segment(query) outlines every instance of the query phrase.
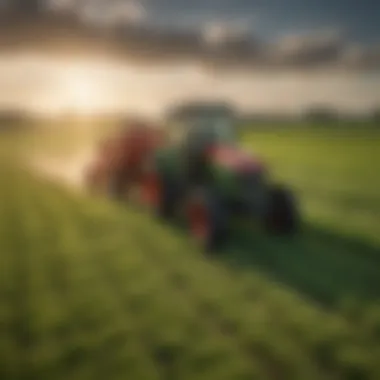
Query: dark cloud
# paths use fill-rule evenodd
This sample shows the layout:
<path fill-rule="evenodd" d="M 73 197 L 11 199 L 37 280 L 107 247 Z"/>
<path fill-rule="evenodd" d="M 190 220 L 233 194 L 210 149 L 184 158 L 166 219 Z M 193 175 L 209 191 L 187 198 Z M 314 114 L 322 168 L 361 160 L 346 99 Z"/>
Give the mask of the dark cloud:
<path fill-rule="evenodd" d="M 38 13 L 44 9 L 44 5 L 42 1 L 38 0 L 14 0 L 10 1 L 4 1 L 4 4 L 8 7 L 22 14 L 27 15 L 34 15 Z"/>
<path fill-rule="evenodd" d="M 258 68 L 270 70 L 289 69 L 337 68 L 358 69 L 380 69 L 380 53 L 378 47 L 353 47 L 348 38 L 336 31 L 303 34 L 299 33 L 286 37 L 269 40 L 265 40 L 254 34 L 250 28 L 240 23 L 221 21 L 211 21 L 196 29 L 169 26 L 163 27 L 150 23 L 148 19 L 139 18 L 138 9 L 130 4 L 124 8 L 124 22 L 110 25 L 105 29 L 92 19 L 90 23 L 86 23 L 81 14 L 56 12 L 46 14 L 38 7 L 39 1 L 12 1 L 13 9 L 24 9 L 18 15 L 41 14 L 26 22 L 22 15 L 18 22 L 7 16 L 0 19 L 0 49 L 25 48 L 55 53 L 68 52 L 79 54 L 97 54 L 105 56 L 138 60 L 147 64 L 178 61 L 189 62 L 199 62 L 217 69 L 240 69 L 253 70 Z M 208 0 L 201 4 L 210 9 L 218 3 L 220 8 L 232 6 L 229 0 Z M 69 0 L 61 0 L 57 9 L 71 9 Z M 158 0 L 165 7 L 169 7 L 170 0 Z M 132 21 L 138 18 L 139 22 L 132 22 L 127 14 L 135 14 L 136 18 L 132 17 Z M 243 7 L 244 1 L 240 0 L 235 3 Z M 264 4 L 257 0 L 256 5 Z M 193 4 L 196 10 L 197 0 Z"/>
<path fill-rule="evenodd" d="M 380 65 L 380 45 L 374 46 L 370 48 L 358 47 L 352 47 L 346 50 L 342 58 L 342 61 L 344 65 L 349 67 L 363 69 L 379 69 Z"/>
<path fill-rule="evenodd" d="M 323 65 L 333 65 L 339 62 L 347 47 L 345 40 L 337 32 L 326 32 L 317 34 L 305 36 L 299 35 L 294 35 L 280 39 L 272 49 L 272 55 L 274 63 L 296 67 L 313 67 Z"/>
<path fill-rule="evenodd" d="M 166 29 L 162 29 L 146 26 L 128 26 L 118 33 L 118 41 L 125 51 L 129 51 L 139 57 L 149 57 L 152 61 L 159 60 L 170 61 L 177 60 L 202 62 L 206 64 L 213 65 L 214 69 L 256 69 L 311 69 L 315 68 L 380 69 L 380 56 L 378 47 L 361 48 L 353 55 L 352 48 L 345 38 L 338 33 L 330 32 L 319 33 L 312 35 L 286 37 L 273 42 L 266 42 L 249 34 L 237 34 L 226 35 L 217 43 L 210 44 L 201 32 Z"/>

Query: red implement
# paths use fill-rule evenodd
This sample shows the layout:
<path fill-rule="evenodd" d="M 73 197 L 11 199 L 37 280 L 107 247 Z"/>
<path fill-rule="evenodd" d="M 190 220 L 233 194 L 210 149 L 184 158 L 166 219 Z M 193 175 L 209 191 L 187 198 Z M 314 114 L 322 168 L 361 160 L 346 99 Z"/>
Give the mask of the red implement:
<path fill-rule="evenodd" d="M 139 180 L 144 165 L 148 157 L 162 144 L 164 140 L 162 131 L 159 129 L 144 123 L 135 123 L 130 125 L 120 134 L 105 141 L 100 147 L 97 159 L 89 170 L 88 175 L 89 180 L 93 183 L 101 183 L 107 180 L 110 175 L 121 177 L 123 181 L 134 181 Z"/>

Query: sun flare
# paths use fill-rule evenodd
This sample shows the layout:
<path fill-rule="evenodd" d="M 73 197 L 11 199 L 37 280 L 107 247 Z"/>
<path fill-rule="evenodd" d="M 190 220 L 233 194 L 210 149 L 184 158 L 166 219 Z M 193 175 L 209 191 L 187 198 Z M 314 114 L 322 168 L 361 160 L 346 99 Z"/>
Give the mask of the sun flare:
<path fill-rule="evenodd" d="M 59 90 L 59 103 L 61 103 L 62 107 L 78 114 L 92 114 L 102 107 L 104 95 L 104 91 L 102 89 L 101 83 L 84 69 L 75 67 L 66 69 L 63 74 Z"/>

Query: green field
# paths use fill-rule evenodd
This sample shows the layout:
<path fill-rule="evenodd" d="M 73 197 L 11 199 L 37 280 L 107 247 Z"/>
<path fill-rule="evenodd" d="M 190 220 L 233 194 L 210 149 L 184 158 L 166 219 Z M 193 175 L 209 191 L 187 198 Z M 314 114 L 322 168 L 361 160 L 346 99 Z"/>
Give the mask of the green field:
<path fill-rule="evenodd" d="M 291 184 L 299 195 L 306 223 L 300 236 L 292 239 L 274 238 L 238 231 L 230 245 L 218 257 L 208 258 L 198 251 L 185 234 L 170 226 L 161 225 L 144 213 L 103 200 L 76 194 L 47 179 L 42 179 L 10 162 L 16 151 L 43 150 L 61 157 L 78 149 L 88 135 L 75 136 L 75 145 L 71 134 L 41 133 L 31 136 L 4 136 L 2 142 L 3 160 L 0 166 L 0 379 L 152 379 L 247 380 L 380 379 L 380 132 L 364 127 L 350 130 L 300 129 L 245 131 L 242 136 L 242 144 L 263 154 L 274 169 L 274 176 Z"/>

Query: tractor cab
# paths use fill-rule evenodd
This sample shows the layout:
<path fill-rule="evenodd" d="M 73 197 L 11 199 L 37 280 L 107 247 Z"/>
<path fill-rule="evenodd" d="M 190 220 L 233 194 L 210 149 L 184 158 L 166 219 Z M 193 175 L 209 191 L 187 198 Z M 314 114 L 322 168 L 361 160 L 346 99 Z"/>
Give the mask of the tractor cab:
<path fill-rule="evenodd" d="M 223 103 L 187 103 L 187 104 L 177 107 L 169 113 L 167 125 L 170 127 L 169 135 L 173 144 L 179 149 L 184 160 L 184 164 L 185 172 L 190 183 L 203 183 L 206 181 L 209 161 L 208 154 L 213 147 L 220 146 L 235 146 L 237 141 L 235 129 L 236 125 L 236 117 L 235 113 L 231 107 Z"/>
<path fill-rule="evenodd" d="M 169 113 L 168 119 L 168 123 L 170 127 L 170 135 L 176 144 L 180 144 L 187 150 L 189 149 L 198 153 L 203 152 L 208 146 L 218 144 L 226 144 L 230 145 L 235 143 L 237 139 L 235 131 L 236 121 L 236 117 L 234 111 L 228 106 L 224 104 L 206 103 L 191 103 L 177 107 Z"/>

